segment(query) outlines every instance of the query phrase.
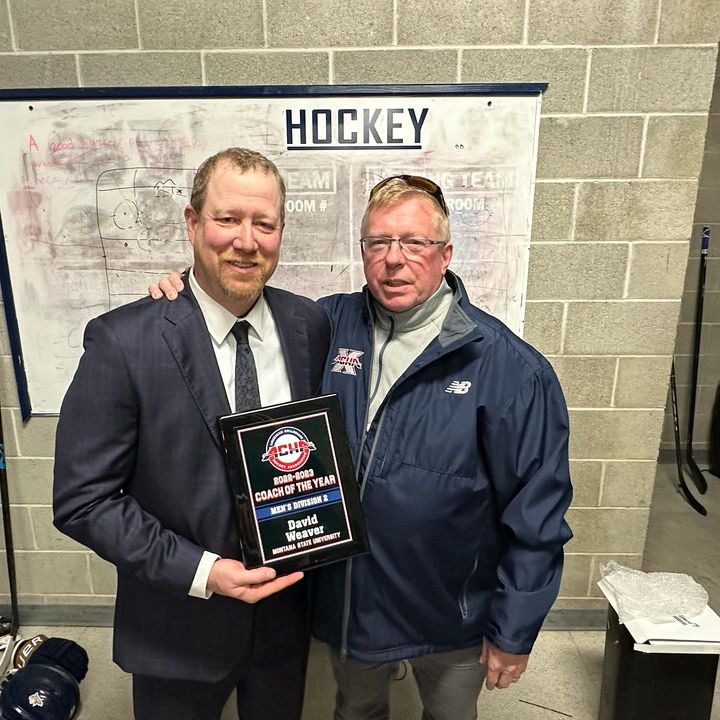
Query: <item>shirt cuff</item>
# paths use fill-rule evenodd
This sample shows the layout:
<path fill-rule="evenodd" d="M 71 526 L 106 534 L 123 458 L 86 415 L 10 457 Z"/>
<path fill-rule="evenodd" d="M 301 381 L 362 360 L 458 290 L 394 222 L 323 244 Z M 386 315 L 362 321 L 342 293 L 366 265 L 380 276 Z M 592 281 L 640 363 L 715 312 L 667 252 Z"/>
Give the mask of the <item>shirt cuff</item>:
<path fill-rule="evenodd" d="M 207 599 L 211 597 L 213 593 L 207 590 L 207 584 L 211 568 L 216 560 L 220 559 L 220 556 L 210 552 L 204 551 L 194 576 L 192 584 L 188 593 L 189 596 L 203 599 Z"/>

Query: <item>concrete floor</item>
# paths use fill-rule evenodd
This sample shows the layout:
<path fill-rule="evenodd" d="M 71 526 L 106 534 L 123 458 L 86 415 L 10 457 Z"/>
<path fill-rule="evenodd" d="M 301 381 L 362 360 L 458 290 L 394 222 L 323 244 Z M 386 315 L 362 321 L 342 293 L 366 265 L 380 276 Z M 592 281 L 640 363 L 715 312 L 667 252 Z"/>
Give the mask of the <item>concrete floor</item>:
<path fill-rule="evenodd" d="M 548 631 L 541 634 L 534 650 L 529 667 L 520 683 L 507 690 L 483 691 L 479 702 L 480 716 L 497 720 L 547 720 L 571 717 L 577 720 L 593 720 L 597 717 L 604 637 L 603 632 L 574 632 Z M 105 628 L 52 627 L 27 627 L 22 629 L 22 637 L 28 637 L 41 632 L 47 635 L 72 638 L 88 650 L 90 665 L 88 675 L 81 685 L 82 708 L 77 720 L 128 720 L 131 716 L 130 678 L 111 662 L 111 629 Z M 313 643 L 307 684 L 304 720 L 330 720 L 332 716 L 334 685 L 323 645 Z M 421 709 L 412 677 L 408 676 L 394 683 L 392 691 L 392 720 L 419 720 Z M 230 702 L 221 720 L 235 720 L 238 716 Z"/>
<path fill-rule="evenodd" d="M 479 701 L 479 717 L 495 720 L 557 720 L 568 717 L 578 720 L 597 720 L 603 660 L 604 633 L 595 631 L 542 631 L 537 642 L 527 671 L 520 682 L 507 690 L 483 691 Z M 709 511 L 706 519 L 695 513 L 675 490 L 676 478 L 674 465 L 660 465 L 656 482 L 643 569 L 686 572 L 696 578 L 709 591 L 711 607 L 720 612 L 720 575 L 717 570 L 720 553 L 720 535 L 717 522 L 720 515 L 720 480 L 708 476 L 709 494 L 700 498 Z M 90 657 L 90 672 L 81 685 L 82 708 L 78 720 L 127 720 L 132 717 L 129 678 L 111 662 L 111 630 L 107 628 L 83 627 L 23 627 L 20 636 L 29 637 L 40 632 L 50 636 L 72 638 L 86 648 Z M 332 716 L 334 685 L 323 646 L 314 643 L 311 653 L 303 720 L 330 720 Z M 392 692 L 392 720 L 419 720 L 421 709 L 411 674 L 394 684 Z M 720 720 L 720 688 L 716 685 L 714 706 L 711 720 Z M 221 720 L 235 720 L 237 716 L 230 701 Z M 676 720 L 697 720 L 689 717 Z"/>
<path fill-rule="evenodd" d="M 480 719 L 505 720 L 560 720 L 567 717 L 576 720 L 597 720 L 603 659 L 604 633 L 593 631 L 544 631 L 539 635 L 528 669 L 520 682 L 507 690 L 482 691 L 478 706 Z M 111 662 L 111 629 L 105 628 L 52 627 L 23 627 L 22 637 L 28 637 L 40 632 L 54 636 L 72 638 L 86 648 L 90 657 L 90 670 L 81 685 L 82 708 L 76 720 L 129 720 L 131 716 L 130 678 Z M 307 683 L 304 720 L 332 720 L 334 684 L 323 646 L 313 643 Z M 392 690 L 392 720 L 420 720 L 421 708 L 411 674 L 395 683 Z M 720 688 L 716 687 L 712 720 L 720 720 Z M 237 715 L 231 700 L 222 716 L 222 720 L 236 720 Z M 697 720 L 693 718 L 678 718 L 678 720 Z"/>

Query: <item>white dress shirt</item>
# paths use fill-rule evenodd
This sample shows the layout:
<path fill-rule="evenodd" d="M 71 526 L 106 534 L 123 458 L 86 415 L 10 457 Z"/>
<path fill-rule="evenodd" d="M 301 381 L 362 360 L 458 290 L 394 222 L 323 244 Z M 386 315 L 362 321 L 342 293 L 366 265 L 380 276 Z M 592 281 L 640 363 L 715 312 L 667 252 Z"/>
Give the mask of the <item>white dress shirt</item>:
<path fill-rule="evenodd" d="M 259 391 L 262 406 L 288 402 L 292 399 L 287 371 L 276 324 L 262 293 L 254 306 L 242 319 L 249 323 L 248 337 L 257 370 Z M 235 412 L 235 376 L 236 340 L 230 331 L 238 318 L 212 298 L 201 288 L 192 268 L 189 274 L 190 287 L 198 303 L 208 329 L 231 410 Z M 193 597 L 208 598 L 213 594 L 207 590 L 207 581 L 213 564 L 220 556 L 205 550 L 198 566 L 189 593 Z"/>

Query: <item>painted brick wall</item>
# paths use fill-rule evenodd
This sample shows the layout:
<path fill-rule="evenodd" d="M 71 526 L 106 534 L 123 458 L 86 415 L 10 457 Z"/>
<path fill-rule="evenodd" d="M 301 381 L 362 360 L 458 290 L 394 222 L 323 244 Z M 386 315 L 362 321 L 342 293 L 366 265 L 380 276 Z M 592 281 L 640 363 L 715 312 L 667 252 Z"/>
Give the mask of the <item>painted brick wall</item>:
<path fill-rule="evenodd" d="M 559 607 L 582 608 L 602 605 L 593 586 L 600 562 L 612 557 L 631 565 L 640 565 L 665 407 L 670 358 L 673 351 L 716 64 L 720 6 L 717 0 L 514 0 L 498 3 L 481 0 L 219 0 L 173 0 L 0 0 L 0 87 L 220 84 L 418 83 L 480 81 L 549 81 L 543 104 L 526 322 L 527 338 L 550 357 L 564 385 L 572 417 L 571 454 L 576 495 L 569 518 L 576 535 L 569 548 Z M 115 576 L 107 564 L 52 529 L 50 505 L 54 418 L 34 418 L 22 426 L 4 326 L 0 331 L 2 420 L 5 432 L 21 600 L 23 604 L 111 603 Z M 702 201 L 717 223 L 718 204 L 702 195 Z"/>

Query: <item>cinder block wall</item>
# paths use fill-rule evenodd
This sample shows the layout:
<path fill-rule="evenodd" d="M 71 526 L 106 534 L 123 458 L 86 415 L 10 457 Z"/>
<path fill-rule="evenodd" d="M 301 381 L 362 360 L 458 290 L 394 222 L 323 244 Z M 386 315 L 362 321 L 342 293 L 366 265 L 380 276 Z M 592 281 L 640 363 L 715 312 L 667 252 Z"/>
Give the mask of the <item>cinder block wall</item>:
<path fill-rule="evenodd" d="M 698 288 L 702 227 L 710 227 L 710 245 L 707 261 L 697 388 L 694 421 L 693 444 L 700 465 L 704 468 L 709 444 L 711 419 L 720 381 L 720 66 L 717 67 L 709 117 L 687 270 L 675 347 L 681 441 L 684 448 L 689 412 L 689 403 L 695 335 L 695 316 L 698 299 Z M 662 440 L 663 455 L 674 453 L 674 439 L 671 408 L 668 404 Z M 720 487 L 720 481 L 707 475 L 710 486 Z"/>
<path fill-rule="evenodd" d="M 157 2 L 153 0 L 9 0 L 0 3 L 0 85 L 5 87 L 110 85 L 400 83 L 487 81 L 549 81 L 543 103 L 526 321 L 527 338 L 552 359 L 564 385 L 572 416 L 571 454 L 576 495 L 569 519 L 574 530 L 558 607 L 577 609 L 603 605 L 594 588 L 599 563 L 609 558 L 639 566 L 644 543 L 656 460 L 661 437 L 670 359 L 674 344 L 716 63 L 720 5 L 716 0 L 513 0 L 503 3 L 480 0 L 221 0 Z M 109 565 L 52 530 L 50 505 L 54 418 L 34 418 L 22 426 L 8 351 L 7 334 L 3 330 L 1 399 L 22 605 L 111 604 L 115 575 Z"/>

